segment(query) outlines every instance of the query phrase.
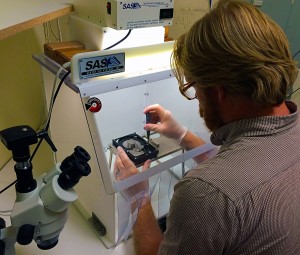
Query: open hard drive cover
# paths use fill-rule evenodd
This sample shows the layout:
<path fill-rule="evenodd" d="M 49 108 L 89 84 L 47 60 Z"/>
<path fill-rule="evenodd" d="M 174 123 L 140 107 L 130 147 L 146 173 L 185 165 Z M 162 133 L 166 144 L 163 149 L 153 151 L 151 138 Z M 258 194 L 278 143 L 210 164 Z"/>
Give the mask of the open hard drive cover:
<path fill-rule="evenodd" d="M 116 147 L 121 146 L 127 154 L 129 158 L 133 161 L 135 165 L 139 165 L 145 162 L 146 160 L 151 159 L 157 157 L 159 151 L 157 148 L 150 144 L 144 139 L 140 136 L 135 133 L 133 133 L 128 135 L 115 139 L 112 140 L 112 145 Z"/>

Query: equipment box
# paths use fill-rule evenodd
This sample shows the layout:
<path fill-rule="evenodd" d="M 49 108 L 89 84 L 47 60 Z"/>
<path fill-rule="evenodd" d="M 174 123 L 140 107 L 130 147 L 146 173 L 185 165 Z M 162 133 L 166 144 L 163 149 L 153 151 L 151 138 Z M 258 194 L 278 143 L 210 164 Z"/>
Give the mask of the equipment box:
<path fill-rule="evenodd" d="M 210 150 L 214 147 L 209 143 L 190 151 L 184 151 L 172 140 L 157 134 L 150 134 L 150 143 L 156 153 L 148 153 L 145 148 L 147 144 L 146 132 L 143 128 L 146 120 L 143 108 L 151 104 L 159 104 L 172 112 L 174 117 L 184 126 L 193 131 L 209 136 L 199 116 L 197 100 L 190 101 L 181 96 L 178 88 L 178 84 L 169 66 L 170 53 L 162 57 L 167 59 L 165 67 L 156 67 L 150 66 L 143 71 L 135 72 L 129 68 L 124 72 L 82 80 L 74 85 L 73 81 L 78 79 L 68 77 L 65 82 L 68 86 L 62 86 L 57 96 L 53 109 L 50 130 L 52 139 L 58 150 L 55 156 L 57 161 L 61 160 L 64 155 L 77 145 L 83 146 L 90 154 L 92 171 L 91 175 L 80 182 L 75 188 L 79 195 L 77 207 L 95 230 L 106 247 L 110 248 L 129 237 L 139 208 L 132 212 L 131 207 L 131 199 L 126 196 L 123 191 L 144 180 L 149 180 L 151 199 L 157 218 L 160 219 L 168 213 L 170 200 L 172 197 L 174 185 L 181 179 L 185 172 L 195 166 L 192 157 Z M 118 182 L 114 180 L 113 169 L 116 152 L 116 145 L 132 151 L 131 159 L 139 166 L 146 157 L 152 158 L 151 168 Z M 42 66 L 45 85 L 45 94 L 48 107 L 52 97 L 54 74 L 61 78 L 67 71 L 60 68 L 61 73 L 56 74 L 60 66 L 43 55 L 33 56 Z M 172 43 L 168 45 L 156 46 L 151 51 L 157 62 L 163 62 L 159 56 L 155 56 L 155 50 L 165 48 L 171 53 Z M 141 55 L 138 63 L 150 63 L 149 59 L 143 60 Z M 126 58 L 127 54 L 126 50 L 118 50 L 125 54 L 125 62 L 129 63 Z M 104 54 L 113 54 L 107 50 Z"/>

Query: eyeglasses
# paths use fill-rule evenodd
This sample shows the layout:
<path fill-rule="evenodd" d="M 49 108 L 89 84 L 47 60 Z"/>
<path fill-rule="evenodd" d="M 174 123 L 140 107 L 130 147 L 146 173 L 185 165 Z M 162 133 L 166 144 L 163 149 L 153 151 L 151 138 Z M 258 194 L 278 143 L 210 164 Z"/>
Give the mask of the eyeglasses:
<path fill-rule="evenodd" d="M 179 86 L 180 93 L 186 98 L 189 100 L 192 100 L 196 98 L 197 97 L 196 95 L 196 91 L 194 87 L 192 86 L 197 83 L 194 80 L 193 82 L 189 82 L 184 84 L 181 86 Z"/>

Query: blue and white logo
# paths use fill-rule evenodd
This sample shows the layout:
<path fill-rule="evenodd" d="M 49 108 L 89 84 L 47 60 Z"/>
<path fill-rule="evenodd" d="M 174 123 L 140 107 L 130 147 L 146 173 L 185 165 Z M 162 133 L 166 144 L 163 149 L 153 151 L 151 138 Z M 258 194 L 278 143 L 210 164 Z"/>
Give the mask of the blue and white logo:
<path fill-rule="evenodd" d="M 141 7 L 139 3 L 135 2 L 136 3 L 124 3 L 123 5 L 123 9 L 140 9 Z"/>
<path fill-rule="evenodd" d="M 93 77 L 106 75 L 115 73 L 124 72 L 125 70 L 125 53 L 116 53 L 118 54 L 100 56 L 88 58 L 81 59 L 79 62 L 81 80 L 82 79 Z"/>
<path fill-rule="evenodd" d="M 117 66 L 120 65 L 120 61 L 114 56 L 113 57 L 109 57 L 107 60 L 107 67 Z"/>

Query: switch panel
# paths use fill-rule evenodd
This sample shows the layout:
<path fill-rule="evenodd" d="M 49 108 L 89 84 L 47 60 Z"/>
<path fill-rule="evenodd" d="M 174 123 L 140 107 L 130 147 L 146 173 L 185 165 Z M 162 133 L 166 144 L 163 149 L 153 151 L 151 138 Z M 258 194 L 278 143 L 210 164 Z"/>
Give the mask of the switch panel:
<path fill-rule="evenodd" d="M 253 0 L 253 5 L 260 7 L 263 5 L 263 0 Z"/>

